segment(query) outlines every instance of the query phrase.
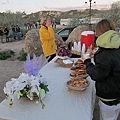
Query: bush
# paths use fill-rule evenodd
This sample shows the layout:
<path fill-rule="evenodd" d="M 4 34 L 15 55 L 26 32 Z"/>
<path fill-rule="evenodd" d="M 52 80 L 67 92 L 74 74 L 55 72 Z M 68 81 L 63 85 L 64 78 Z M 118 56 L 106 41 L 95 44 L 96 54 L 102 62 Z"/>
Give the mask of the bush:
<path fill-rule="evenodd" d="M 20 57 L 19 55 L 18 60 L 23 61 L 27 60 L 26 59 L 27 53 L 26 54 L 23 48 L 22 49 L 20 52 Z"/>
<path fill-rule="evenodd" d="M 12 57 L 13 56 L 15 52 L 11 50 L 6 50 L 8 51 L 1 51 L 0 54 L 0 60 L 5 60 Z"/>
<path fill-rule="evenodd" d="M 6 60 L 7 59 L 4 53 L 0 52 L 0 60 Z"/>

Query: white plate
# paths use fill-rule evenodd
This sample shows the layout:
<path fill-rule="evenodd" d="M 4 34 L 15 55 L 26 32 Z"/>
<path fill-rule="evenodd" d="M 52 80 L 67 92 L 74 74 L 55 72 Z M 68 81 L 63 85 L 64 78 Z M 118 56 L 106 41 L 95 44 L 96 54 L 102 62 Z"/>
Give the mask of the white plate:
<path fill-rule="evenodd" d="M 57 56 L 57 58 L 64 59 L 62 60 L 69 58 L 68 56 Z"/>

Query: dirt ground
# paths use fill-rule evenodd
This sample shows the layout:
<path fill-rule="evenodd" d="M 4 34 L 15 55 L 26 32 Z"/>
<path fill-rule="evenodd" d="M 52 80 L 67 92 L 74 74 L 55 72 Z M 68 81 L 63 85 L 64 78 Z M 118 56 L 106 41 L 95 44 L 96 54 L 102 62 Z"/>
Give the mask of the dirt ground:
<path fill-rule="evenodd" d="M 19 55 L 19 53 L 22 49 L 23 47 L 24 49 L 24 40 L 20 40 L 22 41 L 18 41 L 1 44 L 0 42 L 0 49 L 4 50 L 5 49 L 10 49 L 14 51 L 15 52 L 15 56 L 13 58 L 6 60 L 0 60 L 0 103 L 5 97 L 3 90 L 3 86 L 4 87 L 6 82 L 8 81 L 13 77 L 18 77 L 20 74 L 21 73 L 24 71 L 23 65 L 23 61 L 19 61 L 15 58 Z"/>
<path fill-rule="evenodd" d="M 22 41 L 17 41 L 13 42 L 5 43 L 4 44 L 0 43 L 0 49 L 10 49 L 14 51 L 15 53 L 15 57 L 12 58 L 7 60 L 0 60 L 0 102 L 5 99 L 5 96 L 3 90 L 4 87 L 6 82 L 9 81 L 13 76 L 14 78 L 19 76 L 20 74 L 20 73 L 24 72 L 24 70 L 23 61 L 19 61 L 16 59 L 19 54 L 19 53 L 22 49 L 23 47 L 24 49 L 25 43 L 24 45 L 24 40 L 20 40 Z M 93 120 L 99 120 L 99 108 L 97 104 L 97 103 L 96 101 L 95 108 L 94 116 Z"/>

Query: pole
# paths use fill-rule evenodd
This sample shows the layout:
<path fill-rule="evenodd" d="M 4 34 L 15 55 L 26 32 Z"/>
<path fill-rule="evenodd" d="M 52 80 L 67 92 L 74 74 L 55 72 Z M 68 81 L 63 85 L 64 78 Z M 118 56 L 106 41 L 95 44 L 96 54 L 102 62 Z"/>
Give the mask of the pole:
<path fill-rule="evenodd" d="M 92 0 L 89 0 L 90 5 L 89 8 L 89 29 L 91 29 L 91 25 L 92 13 L 91 15 L 92 11 Z M 85 3 L 87 3 L 86 1 Z M 95 1 L 94 3 L 96 3 Z"/>
<path fill-rule="evenodd" d="M 91 12 L 92 2 L 91 4 L 92 0 L 89 0 L 90 4 L 90 25 L 89 26 L 91 30 Z"/>
<path fill-rule="evenodd" d="M 91 4 L 92 0 L 89 0 L 90 4 L 90 25 L 91 23 L 91 9 L 92 5 L 91 7 L 92 3 Z"/>

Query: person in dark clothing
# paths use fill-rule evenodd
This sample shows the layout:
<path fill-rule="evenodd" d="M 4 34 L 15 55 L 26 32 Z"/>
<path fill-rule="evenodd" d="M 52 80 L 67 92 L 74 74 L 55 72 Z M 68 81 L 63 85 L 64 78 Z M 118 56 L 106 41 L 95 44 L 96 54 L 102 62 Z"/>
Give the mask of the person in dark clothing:
<path fill-rule="evenodd" d="M 12 26 L 12 30 L 13 34 L 11 35 L 15 38 L 13 39 L 16 40 L 16 26 Z"/>
<path fill-rule="evenodd" d="M 36 21 L 35 26 L 37 30 L 38 25 Z"/>
<path fill-rule="evenodd" d="M 3 31 L 1 27 L 0 30 L 0 37 L 1 43 L 5 43 L 3 41 Z"/>
<path fill-rule="evenodd" d="M 115 25 L 112 20 L 103 19 L 96 25 L 95 32 L 97 37 L 96 44 L 99 48 L 98 49 L 95 53 L 94 56 L 94 60 L 95 64 L 92 63 L 90 58 L 84 55 L 82 58 L 83 61 L 86 66 L 86 70 L 89 75 L 90 75 L 91 79 L 95 81 L 96 93 L 96 94 L 99 98 L 100 114 L 100 120 L 117 120 L 117 118 L 120 112 L 120 38 L 116 32 L 115 29 Z"/>
<path fill-rule="evenodd" d="M 18 40 L 22 40 L 21 39 L 20 31 L 21 33 L 20 28 L 17 24 L 16 29 L 16 31 L 18 39 Z"/>
<path fill-rule="evenodd" d="M 8 38 L 9 31 L 7 27 L 4 28 L 4 33 L 6 37 L 6 42 L 9 42 L 9 36 Z"/>

